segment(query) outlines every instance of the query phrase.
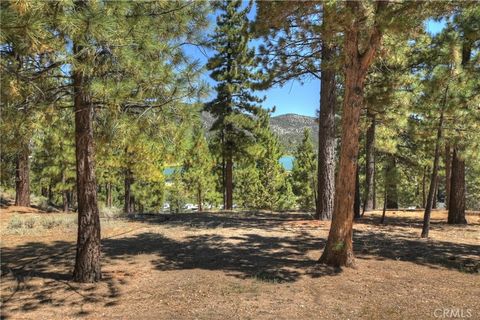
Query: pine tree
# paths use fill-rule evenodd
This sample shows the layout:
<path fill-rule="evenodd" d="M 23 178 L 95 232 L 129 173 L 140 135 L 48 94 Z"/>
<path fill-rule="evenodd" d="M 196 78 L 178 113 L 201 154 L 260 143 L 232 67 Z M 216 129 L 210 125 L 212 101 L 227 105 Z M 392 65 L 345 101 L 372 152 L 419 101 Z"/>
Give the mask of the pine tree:
<path fill-rule="evenodd" d="M 254 142 L 253 133 L 255 126 L 255 117 L 261 109 L 257 104 L 263 100 L 255 96 L 251 92 L 260 76 L 255 70 L 256 62 L 254 49 L 249 48 L 249 24 L 247 16 L 252 7 L 253 2 L 249 2 L 246 8 L 240 9 L 243 1 L 235 0 L 233 1 L 222 1 L 219 5 L 221 13 L 217 18 L 217 25 L 212 40 L 212 46 L 216 53 L 208 62 L 207 67 L 211 72 L 210 77 L 218 82 L 215 88 L 217 95 L 215 99 L 205 105 L 205 109 L 215 117 L 215 121 L 211 129 L 217 136 L 215 140 L 219 144 L 218 148 L 223 165 L 223 184 L 225 199 L 225 209 L 231 210 L 233 205 L 233 172 L 235 160 L 241 157 L 247 150 L 248 146 Z"/>
<path fill-rule="evenodd" d="M 311 2 L 285 1 L 264 1 L 257 4 L 257 16 L 255 24 L 257 33 L 262 36 L 265 43 L 260 49 L 263 64 L 269 75 L 269 80 L 263 85 L 270 86 L 277 84 L 283 85 L 293 79 L 303 81 L 311 78 L 320 80 L 320 110 L 318 140 L 319 142 L 318 155 L 317 185 L 318 193 L 315 218 L 324 220 L 328 220 L 332 218 L 335 182 L 335 159 L 336 139 L 335 135 L 336 85 L 336 75 L 338 67 L 338 46 L 340 42 L 338 38 L 340 25 L 334 20 L 337 15 L 338 6 L 334 3 L 326 1 Z"/>
<path fill-rule="evenodd" d="M 294 154 L 294 160 L 292 172 L 293 191 L 296 196 L 299 207 L 303 210 L 313 210 L 315 207 L 317 195 L 316 189 L 317 185 L 316 180 L 316 167 L 317 169 L 316 158 L 312 137 L 309 129 L 304 129 L 303 138 L 301 143 L 297 148 Z"/>
<path fill-rule="evenodd" d="M 415 26 L 419 25 L 429 12 L 420 8 L 417 3 L 393 3 L 378 1 L 371 3 L 362 3 L 348 0 L 345 4 L 345 13 L 343 26 L 344 30 L 344 38 L 343 51 L 345 67 L 344 94 L 342 112 L 342 123 L 341 146 L 335 197 L 334 212 L 331 226 L 326 246 L 319 261 L 326 264 L 336 266 L 354 266 L 354 258 L 352 241 L 353 231 L 353 213 L 356 172 L 359 143 L 359 123 L 361 110 L 364 105 L 364 96 L 365 82 L 368 71 L 380 46 L 382 37 L 388 30 L 394 30 L 401 25 L 404 32 L 408 32 Z M 402 21 L 395 19 L 399 14 L 403 17 Z M 444 8 L 436 7 L 439 11 Z"/>
<path fill-rule="evenodd" d="M 78 1 L 71 4 L 67 2 L 53 8 L 57 11 L 55 25 L 58 34 L 72 44 L 72 51 L 66 45 L 68 57 L 72 63 L 71 75 L 75 116 L 78 208 L 79 222 L 76 262 L 74 272 L 74 280 L 81 282 L 91 282 L 101 279 L 100 264 L 100 226 L 97 199 L 97 185 L 95 175 L 94 159 L 95 155 L 93 117 L 95 107 L 100 106 L 135 113 L 140 116 L 145 110 L 157 109 L 192 96 L 197 96 L 198 91 L 191 79 L 198 71 L 196 64 L 191 64 L 184 57 L 181 44 L 194 38 L 205 24 L 205 7 L 202 2 L 185 4 L 173 2 L 96 2 Z"/>
<path fill-rule="evenodd" d="M 40 188 L 36 187 L 37 195 L 42 189 L 49 190 L 47 196 L 49 205 L 57 205 L 61 204 L 63 211 L 68 211 L 75 206 L 72 200 L 72 194 L 75 188 L 75 153 L 73 141 L 74 132 L 70 122 L 72 118 L 72 109 L 63 109 L 59 111 L 54 109 L 49 109 L 42 113 L 43 117 L 37 120 L 42 124 L 41 128 L 37 131 L 33 138 L 32 169 L 33 182 Z"/>
<path fill-rule="evenodd" d="M 235 174 L 236 188 L 236 196 L 241 206 L 247 208 L 275 210 L 284 210 L 291 209 L 294 205 L 294 197 L 288 176 L 279 161 L 282 155 L 278 138 L 272 131 L 269 122 L 269 111 L 262 111 L 259 115 L 255 132 L 256 143 L 250 146 L 250 157 L 244 157 L 238 164 L 238 168 Z"/>
<path fill-rule="evenodd" d="M 260 208 L 274 210 L 278 208 L 278 204 L 282 195 L 282 187 L 284 187 L 286 179 L 286 174 L 279 161 L 282 155 L 278 138 L 272 131 L 270 125 L 270 112 L 262 112 L 259 117 L 258 122 L 258 127 L 255 134 L 260 151 L 255 160 L 256 167 L 259 173 L 259 177 L 261 188 Z M 285 199 L 282 206 L 284 207 L 288 201 Z"/>
<path fill-rule="evenodd" d="M 38 127 L 37 122 L 43 110 L 49 105 L 53 105 L 64 89 L 54 76 L 58 76 L 60 63 L 56 54 L 61 42 L 55 40 L 54 30 L 51 23 L 50 3 L 44 2 L 29 3 L 22 1 L 3 1 L 1 5 L 1 14 L 2 26 L 0 36 L 2 64 L 1 93 L 2 114 L 1 121 L 2 145 L 3 153 L 10 155 L 9 160 L 13 160 L 15 164 L 15 187 L 16 191 L 15 204 L 22 206 L 30 206 L 30 160 L 32 153 L 33 137 Z"/>
<path fill-rule="evenodd" d="M 191 147 L 187 153 L 183 164 L 182 177 L 187 189 L 196 201 L 198 205 L 198 210 L 203 212 L 203 206 L 207 198 L 212 198 L 212 193 L 215 193 L 215 178 L 213 174 L 213 167 L 214 165 L 203 130 L 199 125 L 194 127 L 193 134 L 193 142 Z"/>
<path fill-rule="evenodd" d="M 454 44 L 457 54 L 453 62 L 455 70 L 454 97 L 454 105 L 448 113 L 452 117 L 454 130 L 448 132 L 452 141 L 453 153 L 451 163 L 451 174 L 447 178 L 447 199 L 449 199 L 448 208 L 448 224 L 462 224 L 467 223 L 465 215 L 467 192 L 465 176 L 467 164 L 472 166 L 473 162 L 469 154 L 475 144 L 471 138 L 478 140 L 478 136 L 466 132 L 478 132 L 478 123 L 475 119 L 475 114 L 471 113 L 474 108 L 475 100 L 479 100 L 478 89 L 479 84 L 478 73 L 474 71 L 478 64 L 478 55 L 480 26 L 478 22 L 480 18 L 480 8 L 476 6 L 467 6 L 454 15 L 453 26 L 448 26 L 446 32 L 453 32 Z M 477 51 L 477 57 L 472 53 Z"/>

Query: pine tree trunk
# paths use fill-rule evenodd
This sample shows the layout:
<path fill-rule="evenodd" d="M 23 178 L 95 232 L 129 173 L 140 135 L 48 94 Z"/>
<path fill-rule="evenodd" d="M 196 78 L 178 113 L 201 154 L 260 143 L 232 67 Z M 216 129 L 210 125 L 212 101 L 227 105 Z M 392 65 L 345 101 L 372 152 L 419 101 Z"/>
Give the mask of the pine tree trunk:
<path fill-rule="evenodd" d="M 465 170 L 465 162 L 459 154 L 459 146 L 457 141 L 457 145 L 453 149 L 453 155 L 451 163 L 451 175 L 450 179 L 447 178 L 450 182 L 448 214 L 448 224 L 466 224 L 467 222 L 465 217 L 466 199 Z M 461 61 L 462 68 L 467 68 L 471 58 L 471 55 L 473 42 L 464 40 L 462 47 L 462 63 Z"/>
<path fill-rule="evenodd" d="M 110 208 L 111 206 L 112 208 L 112 186 L 110 182 L 109 181 L 106 185 L 106 206 Z"/>
<path fill-rule="evenodd" d="M 425 209 L 424 216 L 421 238 L 428 238 L 429 233 L 430 219 L 435 189 L 435 186 L 438 174 L 438 169 L 440 153 L 440 144 L 442 137 L 443 126 L 444 116 L 444 107 L 446 103 L 446 99 L 448 90 L 448 86 L 445 92 L 445 96 L 440 115 L 440 118 L 437 131 L 437 138 L 435 144 L 435 149 L 434 158 L 431 177 L 430 182 L 430 186 Z"/>
<path fill-rule="evenodd" d="M 134 211 L 132 209 L 133 205 L 132 200 L 133 197 L 131 193 L 131 185 L 133 181 L 131 169 L 126 169 L 126 171 L 124 179 L 124 213 L 129 214 L 130 214 Z"/>
<path fill-rule="evenodd" d="M 75 205 L 74 203 L 73 192 L 72 190 L 68 190 L 67 193 L 67 200 L 69 205 L 69 209 L 73 209 Z"/>
<path fill-rule="evenodd" d="M 48 192 L 47 203 L 50 204 L 48 205 L 53 204 L 53 197 L 52 184 L 51 180 L 50 180 L 48 188 Z"/>
<path fill-rule="evenodd" d="M 398 204 L 397 177 L 396 158 L 390 154 L 387 159 L 386 169 L 385 176 L 387 191 L 387 209 L 398 209 Z"/>
<path fill-rule="evenodd" d="M 359 219 L 361 216 L 361 200 L 360 189 L 359 172 L 359 168 L 357 164 L 356 176 L 355 189 L 354 212 L 354 217 L 355 219 Z"/>
<path fill-rule="evenodd" d="M 375 185 L 374 181 L 375 167 L 375 159 L 374 155 L 375 151 L 375 137 L 376 121 L 376 117 L 374 113 L 368 112 L 367 115 L 370 119 L 370 125 L 367 130 L 366 137 L 366 171 L 365 190 L 364 211 L 370 211 L 374 209 L 374 189 Z"/>
<path fill-rule="evenodd" d="M 315 218 L 322 220 L 330 220 L 333 214 L 335 190 L 335 150 L 336 146 L 335 129 L 335 113 L 336 95 L 335 68 L 329 64 L 334 57 L 335 53 L 335 48 L 329 44 L 323 41 L 322 48 L 322 60 L 321 83 L 320 105 L 319 126 L 318 138 L 319 142 L 318 149 L 318 156 L 317 185 L 318 193 L 317 197 Z"/>
<path fill-rule="evenodd" d="M 68 195 L 67 197 L 68 191 L 64 190 L 62 192 L 62 200 L 63 208 L 63 212 L 68 212 L 69 210 Z"/>
<path fill-rule="evenodd" d="M 445 206 L 448 211 L 449 207 L 449 203 L 451 186 L 451 170 L 452 164 L 451 149 L 450 144 L 447 143 L 445 146 L 445 158 L 444 156 L 445 164 L 445 180 L 446 178 L 445 187 L 445 193 L 446 191 L 445 200 Z"/>
<path fill-rule="evenodd" d="M 387 195 L 388 197 L 387 191 L 387 187 L 385 183 L 384 188 L 384 201 L 382 215 L 380 222 L 382 224 L 384 224 L 385 220 L 387 205 Z"/>
<path fill-rule="evenodd" d="M 424 168 L 422 182 L 422 208 L 426 208 L 426 187 L 427 171 L 427 167 L 425 166 Z"/>
<path fill-rule="evenodd" d="M 376 172 L 377 171 L 374 171 L 373 178 L 373 210 L 376 210 L 377 206 L 375 205 L 377 204 L 376 197 L 377 196 L 376 185 L 377 184 L 375 176 Z M 374 157 L 374 163 L 376 163 L 375 156 Z"/>
<path fill-rule="evenodd" d="M 63 191 L 62 189 L 62 198 L 63 210 L 64 212 L 68 212 L 69 211 L 68 194 L 68 190 L 64 189 Z M 66 183 L 65 168 L 62 172 L 62 183 L 63 185 Z"/>
<path fill-rule="evenodd" d="M 101 268 L 100 259 L 101 255 L 100 232 L 100 224 L 99 213 L 97 203 L 97 188 L 95 176 L 94 153 L 93 122 L 94 109 L 86 89 L 87 83 L 82 70 L 74 69 L 72 74 L 74 93 L 75 129 L 76 164 L 78 207 L 78 226 L 77 247 L 75 265 L 73 275 L 74 280 L 78 282 L 92 282 L 101 280 Z M 83 62 L 82 53 L 82 48 L 76 44 L 73 44 L 73 51 L 80 63 Z M 85 2 L 77 2 L 76 7 L 81 8 L 85 6 Z"/>
<path fill-rule="evenodd" d="M 223 209 L 227 208 L 226 207 L 226 162 L 225 143 L 225 137 L 224 130 L 222 130 L 221 135 L 222 156 L 222 183 L 221 183 L 223 202 Z"/>
<path fill-rule="evenodd" d="M 434 195 L 432 205 L 432 209 L 437 209 L 438 192 L 438 183 L 439 185 L 438 181 L 439 179 L 438 174 L 435 182 L 435 184 Z"/>
<path fill-rule="evenodd" d="M 203 210 L 202 201 L 203 203 L 202 196 L 201 187 L 198 187 L 197 192 L 198 211 L 200 212 L 204 211 Z"/>
<path fill-rule="evenodd" d="M 355 266 L 352 238 L 353 234 L 353 209 L 355 193 L 355 184 L 359 144 L 359 123 L 361 110 L 364 102 L 364 91 L 365 81 L 368 69 L 373 60 L 376 50 L 380 44 L 381 34 L 377 25 L 372 26 L 368 45 L 363 54 L 359 54 L 360 36 L 360 21 L 365 17 L 361 15 L 360 4 L 355 1 L 348 1 L 346 5 L 353 17 L 345 29 L 344 38 L 344 48 L 345 88 L 342 112 L 342 126 L 341 145 L 338 176 L 336 181 L 334 207 L 331 225 L 326 245 L 319 262 L 332 266 Z M 387 4 L 383 2 L 377 2 L 377 11 Z"/>
<path fill-rule="evenodd" d="M 76 187 L 74 187 L 73 189 L 72 187 L 72 192 L 71 196 L 72 198 L 71 202 L 71 206 L 77 208 L 77 212 L 78 211 L 78 207 L 77 194 Z"/>
<path fill-rule="evenodd" d="M 30 205 L 30 187 L 29 170 L 30 172 L 29 156 L 30 154 L 28 144 L 23 145 L 25 146 L 20 147 L 19 152 L 16 163 L 16 186 L 15 205 L 29 207 Z"/>
<path fill-rule="evenodd" d="M 466 224 L 467 222 L 465 217 L 466 201 L 465 173 L 465 161 L 459 156 L 457 148 L 454 148 L 453 153 L 452 162 L 451 179 L 450 202 L 448 213 L 448 224 Z"/>
<path fill-rule="evenodd" d="M 228 210 L 232 210 L 233 206 L 233 161 L 231 156 L 228 156 L 226 160 L 225 180 L 226 198 L 226 205 L 225 209 Z"/>

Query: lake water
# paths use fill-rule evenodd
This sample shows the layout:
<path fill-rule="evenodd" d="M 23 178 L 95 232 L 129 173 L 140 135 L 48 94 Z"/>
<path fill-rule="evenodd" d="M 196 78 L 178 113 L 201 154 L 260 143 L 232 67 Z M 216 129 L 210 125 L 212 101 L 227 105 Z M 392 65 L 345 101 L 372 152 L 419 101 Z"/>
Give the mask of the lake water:
<path fill-rule="evenodd" d="M 294 157 L 292 156 L 282 156 L 279 160 L 279 161 L 282 165 L 285 170 L 290 171 L 291 171 L 293 167 L 293 163 Z"/>
<path fill-rule="evenodd" d="M 291 171 L 293 167 L 293 163 L 294 157 L 292 156 L 282 156 L 279 160 L 280 163 L 286 171 Z M 163 172 L 167 176 L 173 174 L 176 167 L 166 167 Z"/>

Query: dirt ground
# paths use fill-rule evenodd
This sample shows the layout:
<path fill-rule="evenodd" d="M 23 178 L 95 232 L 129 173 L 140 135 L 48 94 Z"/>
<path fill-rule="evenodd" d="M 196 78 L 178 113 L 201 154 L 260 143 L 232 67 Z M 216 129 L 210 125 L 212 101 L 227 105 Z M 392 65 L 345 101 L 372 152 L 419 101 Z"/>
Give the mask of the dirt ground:
<path fill-rule="evenodd" d="M 12 233 L 8 228 L 8 222 L 14 214 L 38 216 L 43 214 L 11 207 L 3 210 L 0 216 L 1 228 L 1 310 L 3 319 L 67 319 L 81 317 L 87 319 L 434 319 L 446 314 L 462 315 L 470 319 L 480 319 L 480 215 L 468 215 L 468 226 L 450 226 L 446 224 L 446 212 L 433 211 L 430 239 L 419 239 L 423 212 L 388 211 L 385 225 L 379 225 L 380 212 L 369 213 L 355 224 L 354 243 L 358 267 L 354 269 L 332 269 L 316 264 L 328 235 L 329 223 L 309 220 L 309 214 L 293 213 L 199 213 L 155 216 L 126 220 L 102 221 L 103 280 L 95 284 L 78 284 L 70 281 L 74 261 L 76 228 L 33 229 L 21 234 Z"/>

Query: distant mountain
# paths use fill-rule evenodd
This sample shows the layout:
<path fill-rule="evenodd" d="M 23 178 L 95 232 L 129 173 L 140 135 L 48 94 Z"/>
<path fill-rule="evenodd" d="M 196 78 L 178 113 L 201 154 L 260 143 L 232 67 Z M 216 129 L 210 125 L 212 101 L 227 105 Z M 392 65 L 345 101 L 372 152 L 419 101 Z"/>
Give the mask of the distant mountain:
<path fill-rule="evenodd" d="M 272 129 L 278 136 L 282 144 L 287 152 L 292 152 L 301 141 L 303 136 L 303 132 L 305 128 L 310 128 L 313 139 L 316 146 L 318 145 L 318 125 L 316 118 L 297 114 L 285 114 L 282 115 L 271 117 L 270 124 Z"/>
<path fill-rule="evenodd" d="M 270 124 L 272 129 L 278 136 L 282 145 L 287 153 L 291 153 L 301 141 L 303 136 L 303 132 L 305 128 L 310 128 L 315 145 L 318 145 L 318 126 L 316 118 L 297 114 L 285 114 L 283 115 L 275 116 L 271 117 Z M 212 125 L 214 121 L 214 117 L 210 114 L 206 112 L 202 112 L 202 120 L 204 128 L 208 130 Z"/>

